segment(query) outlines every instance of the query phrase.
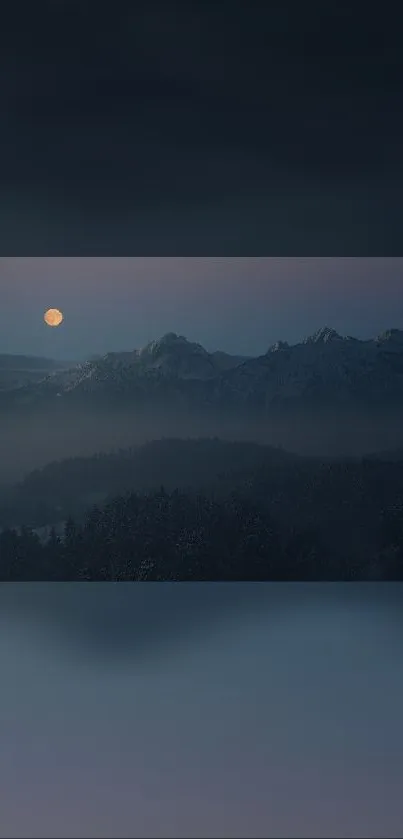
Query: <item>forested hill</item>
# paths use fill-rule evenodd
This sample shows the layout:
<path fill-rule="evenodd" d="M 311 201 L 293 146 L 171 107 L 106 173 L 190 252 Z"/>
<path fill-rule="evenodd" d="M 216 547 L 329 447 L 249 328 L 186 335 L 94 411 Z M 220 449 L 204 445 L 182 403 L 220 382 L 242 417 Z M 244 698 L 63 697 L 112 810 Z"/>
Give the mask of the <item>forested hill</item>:
<path fill-rule="evenodd" d="M 7 525 L 0 537 L 0 577 L 4 580 L 52 579 L 57 580 L 207 580 L 402 579 L 403 554 L 403 461 L 398 459 L 325 461 L 296 457 L 280 451 L 254 445 L 222 443 L 218 440 L 167 441 L 111 456 L 64 462 L 32 475 L 18 489 L 20 503 L 25 494 L 32 507 L 33 499 L 43 504 L 64 491 L 70 498 L 80 485 L 87 493 L 103 486 L 110 499 L 93 506 L 81 499 L 77 514 L 67 506 L 57 514 L 65 516 L 62 535 L 59 539 L 54 529 L 45 541 L 31 528 L 36 525 L 26 518 L 24 528 Z"/>
<path fill-rule="evenodd" d="M 216 438 L 192 439 L 168 439 L 156 440 L 144 445 L 121 450 L 111 453 L 99 453 L 93 456 L 71 458 L 53 462 L 41 469 L 29 473 L 23 481 L 13 487 L 4 487 L 0 496 L 0 527 L 25 524 L 35 527 L 40 527 L 67 517 L 70 513 L 80 517 L 89 506 L 125 491 L 148 491 L 164 485 L 165 489 L 211 487 L 212 484 L 232 488 L 235 482 L 264 466 L 273 473 L 273 477 L 283 469 L 296 468 L 296 464 L 305 462 L 302 458 L 279 449 L 246 442 L 225 442 Z"/>

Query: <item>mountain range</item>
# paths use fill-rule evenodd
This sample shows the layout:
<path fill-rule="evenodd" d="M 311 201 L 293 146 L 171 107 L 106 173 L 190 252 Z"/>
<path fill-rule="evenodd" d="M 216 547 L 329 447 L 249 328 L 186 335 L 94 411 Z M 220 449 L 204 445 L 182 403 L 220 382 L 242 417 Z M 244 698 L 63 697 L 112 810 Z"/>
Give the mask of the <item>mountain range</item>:
<path fill-rule="evenodd" d="M 370 341 L 340 336 L 335 330 L 325 327 L 294 346 L 280 341 L 271 346 L 263 356 L 250 358 L 235 356 L 220 351 L 209 353 L 200 345 L 174 333 L 169 333 L 141 349 L 130 352 L 110 353 L 101 358 L 63 369 L 46 370 L 45 375 L 14 390 L 15 397 L 26 402 L 45 397 L 70 399 L 79 397 L 85 399 L 97 396 L 150 399 L 160 392 L 165 400 L 180 398 L 191 406 L 213 405 L 217 407 L 243 408 L 265 413 L 280 405 L 364 405 L 375 407 L 381 404 L 403 405 L 403 330 L 391 329 Z"/>

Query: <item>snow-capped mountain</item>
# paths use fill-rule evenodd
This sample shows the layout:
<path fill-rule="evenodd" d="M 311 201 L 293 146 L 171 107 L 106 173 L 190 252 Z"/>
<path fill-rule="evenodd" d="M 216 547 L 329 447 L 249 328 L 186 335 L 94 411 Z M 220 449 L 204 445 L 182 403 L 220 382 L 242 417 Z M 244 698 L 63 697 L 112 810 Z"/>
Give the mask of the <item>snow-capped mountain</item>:
<path fill-rule="evenodd" d="M 96 394 L 111 398 L 117 395 L 143 400 L 158 398 L 175 401 L 180 396 L 181 404 L 186 403 L 194 408 L 207 405 L 225 408 L 267 412 L 278 406 L 309 405 L 365 405 L 373 407 L 384 404 L 403 405 L 403 330 L 392 329 L 369 341 L 342 336 L 329 327 L 324 327 L 294 346 L 278 340 L 264 355 L 256 358 L 246 358 L 219 352 L 208 353 L 202 346 L 174 333 L 169 333 L 141 349 L 130 352 L 110 353 L 103 357 L 48 376 L 41 382 L 25 389 L 27 399 L 38 395 L 61 396 L 67 400 L 71 394 L 87 399 Z"/>
<path fill-rule="evenodd" d="M 138 352 L 138 358 L 141 368 L 145 372 L 157 371 L 165 376 L 172 376 L 182 378 L 195 378 L 199 379 L 212 378 L 217 374 L 218 370 L 211 355 L 198 343 L 189 342 L 185 337 L 172 333 L 168 333 L 160 339 L 152 342 Z"/>
<path fill-rule="evenodd" d="M 299 401 L 324 404 L 357 403 L 378 404 L 383 401 L 403 401 L 403 331 L 392 330 L 372 340 L 365 341 L 339 335 L 335 330 L 325 327 L 294 346 L 280 342 L 270 347 L 266 355 L 252 360 L 229 372 L 224 386 L 229 391 L 235 392 L 243 399 L 263 408 L 268 408 L 274 404 Z"/>
<path fill-rule="evenodd" d="M 312 335 L 304 339 L 303 344 L 326 344 L 333 341 L 339 341 L 344 339 L 339 335 L 336 330 L 326 326 L 321 328 L 316 332 Z"/>
<path fill-rule="evenodd" d="M 61 394 L 73 391 L 90 392 L 110 387 L 128 389 L 131 385 L 160 380 L 209 380 L 217 378 L 222 372 L 231 369 L 245 361 L 245 357 L 231 355 L 220 351 L 209 353 L 200 344 L 188 341 L 185 337 L 172 333 L 167 333 L 162 338 L 152 341 L 143 348 L 129 352 L 111 352 L 99 359 L 83 363 L 63 372 L 48 376 L 40 383 L 43 391 L 55 391 Z"/>

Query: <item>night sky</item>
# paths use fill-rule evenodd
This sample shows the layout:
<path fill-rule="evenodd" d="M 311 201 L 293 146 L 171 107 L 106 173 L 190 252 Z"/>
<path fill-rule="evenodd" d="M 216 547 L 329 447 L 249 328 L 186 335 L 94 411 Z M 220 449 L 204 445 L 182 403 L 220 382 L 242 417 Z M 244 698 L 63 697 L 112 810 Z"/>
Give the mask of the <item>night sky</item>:
<path fill-rule="evenodd" d="M 25 353 L 76 360 L 100 353 L 138 348 L 172 330 L 202 343 L 209 350 L 221 349 L 236 353 L 261 355 L 278 339 L 295 342 L 327 324 L 343 333 L 363 338 L 373 337 L 389 327 L 403 328 L 403 258 L 262 258 L 76 257 L 14 257 L 0 259 L 0 279 L 4 293 L 0 314 L 0 352 Z M 66 318 L 60 329 L 51 329 L 43 324 L 43 312 L 50 307 L 59 307 Z"/>
<path fill-rule="evenodd" d="M 403 182 L 401 147 L 403 138 L 401 25 L 399 4 L 326 3 L 316 0 L 303 3 L 226 0 L 216 3 L 157 0 L 133 2 L 68 2 L 51 0 L 28 3 L 3 4 L 0 18 L 1 74 L 0 240 L 3 252 L 25 255 L 133 254 L 146 255 L 400 255 L 400 199 Z"/>

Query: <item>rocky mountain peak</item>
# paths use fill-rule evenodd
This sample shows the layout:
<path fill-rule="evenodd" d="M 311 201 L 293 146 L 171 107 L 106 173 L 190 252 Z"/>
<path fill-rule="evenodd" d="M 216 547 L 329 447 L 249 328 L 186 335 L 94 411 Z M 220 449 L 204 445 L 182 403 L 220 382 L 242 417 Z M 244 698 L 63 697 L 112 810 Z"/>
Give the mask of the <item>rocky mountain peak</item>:
<path fill-rule="evenodd" d="M 288 342 L 282 341 L 278 341 L 271 345 L 268 351 L 269 353 L 273 352 L 277 352 L 283 350 L 285 350 L 289 348 L 289 346 Z"/>
<path fill-rule="evenodd" d="M 327 326 L 324 326 L 312 335 L 306 338 L 303 343 L 308 344 L 324 344 L 335 341 L 339 341 L 343 340 L 342 336 L 334 329 Z"/>
<path fill-rule="evenodd" d="M 142 357 L 147 356 L 152 357 L 156 357 L 164 353 L 170 353 L 185 350 L 193 353 L 197 352 L 201 354 L 206 354 L 206 350 L 200 345 L 196 343 L 189 342 L 186 337 L 170 332 L 158 339 L 151 342 L 138 353 Z"/>
<path fill-rule="evenodd" d="M 376 340 L 379 343 L 393 342 L 401 344 L 403 347 L 403 330 L 395 328 L 390 328 L 392 329 L 387 330 L 379 335 Z"/>

